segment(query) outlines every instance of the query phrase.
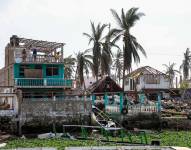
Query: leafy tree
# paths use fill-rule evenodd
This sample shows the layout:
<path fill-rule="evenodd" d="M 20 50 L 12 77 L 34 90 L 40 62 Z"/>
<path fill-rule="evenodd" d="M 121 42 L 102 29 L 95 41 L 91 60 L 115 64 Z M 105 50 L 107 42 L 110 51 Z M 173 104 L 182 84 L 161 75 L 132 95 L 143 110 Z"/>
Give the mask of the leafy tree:
<path fill-rule="evenodd" d="M 122 60 L 123 56 L 121 49 L 118 49 L 117 53 L 114 55 L 114 59 L 113 64 L 115 71 L 115 77 L 116 81 L 120 84 L 120 83 L 122 76 L 123 64 Z"/>
<path fill-rule="evenodd" d="M 174 78 L 176 73 L 180 73 L 178 70 L 174 69 L 175 65 L 177 64 L 174 63 L 170 64 L 170 63 L 169 61 L 169 65 L 164 64 L 162 65 L 166 67 L 165 73 L 168 75 L 169 80 L 169 84 L 170 88 L 171 88 L 175 87 L 173 85 Z"/>
<path fill-rule="evenodd" d="M 181 71 L 182 69 L 183 71 L 184 80 L 188 79 L 189 75 L 190 65 L 191 57 L 189 48 L 187 48 L 185 53 L 184 54 L 184 58 L 182 63 L 180 67 Z"/>
<path fill-rule="evenodd" d="M 92 67 L 93 74 L 96 78 L 97 81 L 98 79 L 99 72 L 100 66 L 100 62 L 101 56 L 104 57 L 108 56 L 106 54 L 106 50 L 105 53 L 101 53 L 101 44 L 102 46 L 101 40 L 103 39 L 102 35 L 104 30 L 107 25 L 105 24 L 102 25 L 99 23 L 96 28 L 93 22 L 91 22 L 91 32 L 92 32 L 91 34 L 85 33 L 82 34 L 86 36 L 89 38 L 89 44 L 92 43 L 93 43 L 93 47 L 92 49 L 93 53 L 92 57 L 93 55 L 93 69 Z"/>
<path fill-rule="evenodd" d="M 185 94 L 186 90 L 190 87 L 188 82 L 184 80 L 180 85 L 181 93 L 181 98 L 184 99 L 185 98 Z"/>
<path fill-rule="evenodd" d="M 91 61 L 92 60 L 92 56 L 90 55 L 88 50 L 83 51 L 85 52 L 78 52 L 76 55 L 77 68 L 76 69 L 76 77 L 79 82 L 79 84 L 81 87 L 84 83 L 84 89 L 86 88 L 84 82 L 84 72 L 88 77 L 89 71 L 89 69 L 92 69 L 93 65 Z"/>
<path fill-rule="evenodd" d="M 119 47 L 115 44 L 118 40 L 117 38 L 113 39 L 113 33 L 110 33 L 110 30 L 109 32 L 104 39 L 106 40 L 102 43 L 101 43 L 102 45 L 101 52 L 100 65 L 101 69 L 101 73 L 102 77 L 104 75 L 110 75 L 110 70 L 112 63 L 112 59 L 113 55 L 111 50 L 113 46 L 114 47 L 119 49 Z M 109 27 L 110 29 L 110 25 L 109 23 Z"/>
<path fill-rule="evenodd" d="M 70 79 L 73 78 L 74 68 L 74 64 L 75 66 L 76 59 L 71 56 L 73 55 L 71 55 L 65 58 L 64 59 L 64 76 L 66 79 Z"/>
<path fill-rule="evenodd" d="M 123 8 L 121 11 L 121 17 L 119 17 L 119 16 L 115 10 L 111 9 L 111 11 L 115 19 L 118 24 L 118 27 L 119 28 L 115 29 L 110 30 L 112 31 L 116 38 L 122 37 L 123 43 L 123 88 L 124 90 L 124 85 L 125 71 L 129 71 L 130 73 L 130 68 L 131 70 L 133 59 L 134 61 L 134 62 L 138 63 L 140 62 L 140 58 L 138 52 L 139 50 L 146 58 L 146 53 L 142 46 L 138 43 L 136 38 L 130 33 L 130 30 L 141 17 L 145 15 L 144 14 L 136 11 L 138 11 L 138 8 L 130 8 L 125 15 Z"/>

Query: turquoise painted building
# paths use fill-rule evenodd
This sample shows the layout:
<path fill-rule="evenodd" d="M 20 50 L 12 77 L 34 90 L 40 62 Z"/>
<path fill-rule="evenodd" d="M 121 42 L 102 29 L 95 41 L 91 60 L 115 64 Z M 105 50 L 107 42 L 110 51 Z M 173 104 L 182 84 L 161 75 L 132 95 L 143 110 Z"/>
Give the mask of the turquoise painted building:
<path fill-rule="evenodd" d="M 21 90 L 24 98 L 48 98 L 56 96 L 63 95 L 66 89 L 72 88 L 72 80 L 65 79 L 64 76 L 63 50 L 64 43 L 51 42 L 39 40 L 28 39 L 24 38 L 20 38 L 14 35 L 10 38 L 10 42 L 5 49 L 5 67 L 0 70 L 0 86 L 12 86 L 16 88 Z"/>

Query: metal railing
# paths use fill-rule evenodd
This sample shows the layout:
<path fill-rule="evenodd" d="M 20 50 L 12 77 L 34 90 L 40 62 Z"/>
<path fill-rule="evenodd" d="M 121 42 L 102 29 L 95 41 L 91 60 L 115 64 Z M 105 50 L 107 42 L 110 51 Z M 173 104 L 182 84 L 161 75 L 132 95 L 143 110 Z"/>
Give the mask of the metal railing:
<path fill-rule="evenodd" d="M 120 113 L 120 109 L 119 105 L 107 105 L 106 108 L 105 108 L 107 113 Z"/>
<path fill-rule="evenodd" d="M 72 100 L 78 101 L 82 101 L 86 102 L 87 101 L 91 101 L 90 98 L 85 97 L 87 98 L 76 96 L 69 96 L 61 95 L 63 96 L 60 95 L 51 97 L 46 95 L 42 96 L 42 98 L 35 97 L 35 95 L 32 96 L 34 97 L 27 98 L 23 98 L 24 101 L 60 101 L 67 100 L 74 101 Z"/>
<path fill-rule="evenodd" d="M 157 104 L 137 104 L 135 105 L 129 105 L 128 108 L 128 113 L 131 114 L 142 113 L 140 112 L 149 113 L 158 112 L 158 109 Z M 118 105 L 107 105 L 106 108 L 106 112 L 109 113 L 120 113 L 120 106 Z"/>
<path fill-rule="evenodd" d="M 59 79 L 47 78 L 41 78 L 43 79 L 39 78 L 16 78 L 15 81 L 15 86 L 20 87 L 72 87 L 73 83 L 72 84 L 72 80 Z"/>
<path fill-rule="evenodd" d="M 32 63 L 30 62 L 35 63 L 59 63 L 63 62 L 63 58 L 62 60 L 61 56 L 56 56 L 58 57 L 54 56 L 40 55 L 32 56 L 34 55 L 30 55 L 25 57 L 23 56 L 21 56 L 15 57 L 15 62 L 18 63 Z"/>
<path fill-rule="evenodd" d="M 158 112 L 157 104 L 135 104 L 137 105 L 132 105 L 128 106 L 128 113 L 130 113 L 134 114 L 142 112 L 147 113 Z"/>

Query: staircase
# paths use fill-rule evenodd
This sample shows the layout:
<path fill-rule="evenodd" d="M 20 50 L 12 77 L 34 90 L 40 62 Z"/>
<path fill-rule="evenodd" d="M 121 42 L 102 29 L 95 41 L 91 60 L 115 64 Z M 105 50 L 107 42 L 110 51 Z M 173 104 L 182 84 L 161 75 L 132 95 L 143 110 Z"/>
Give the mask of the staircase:
<path fill-rule="evenodd" d="M 105 129 L 107 129 L 112 128 L 113 130 L 116 129 L 122 128 L 121 125 L 115 122 L 106 114 L 98 108 L 96 106 L 92 106 L 92 115 L 93 121 L 101 127 Z"/>

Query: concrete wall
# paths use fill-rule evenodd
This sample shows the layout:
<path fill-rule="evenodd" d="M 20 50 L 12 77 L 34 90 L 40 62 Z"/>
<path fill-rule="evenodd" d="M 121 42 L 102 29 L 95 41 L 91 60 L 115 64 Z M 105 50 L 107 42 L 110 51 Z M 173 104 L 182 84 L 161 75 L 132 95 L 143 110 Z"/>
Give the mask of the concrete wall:
<path fill-rule="evenodd" d="M 57 100 L 55 101 L 51 100 L 43 101 L 38 100 L 34 101 L 30 100 L 26 100 L 24 99 L 21 105 L 21 112 L 20 119 L 15 116 L 17 116 L 17 113 L 11 114 L 13 115 L 8 115 L 0 116 L 0 130 L 5 131 L 11 132 L 12 133 L 16 133 L 17 126 L 17 122 L 20 120 L 21 122 L 21 126 L 26 129 L 27 127 L 27 132 L 32 130 L 30 129 L 34 128 L 38 128 L 40 132 L 41 130 L 46 128 L 52 126 L 53 122 L 55 122 L 57 126 L 61 126 L 64 124 L 89 124 L 91 120 L 91 101 L 89 100 L 86 101 L 82 100 Z M 3 111 L 3 113 L 8 113 L 7 111 Z"/>
<path fill-rule="evenodd" d="M 23 103 L 21 105 L 21 116 L 23 124 L 24 126 L 24 124 L 29 122 L 34 123 L 36 122 L 37 124 L 40 123 L 42 124 L 51 123 L 54 118 L 59 124 L 66 124 L 74 122 L 78 122 L 81 120 L 85 120 L 88 122 L 90 121 L 91 105 L 91 101 L 75 100 L 58 100 L 56 101 L 23 101 Z"/>

